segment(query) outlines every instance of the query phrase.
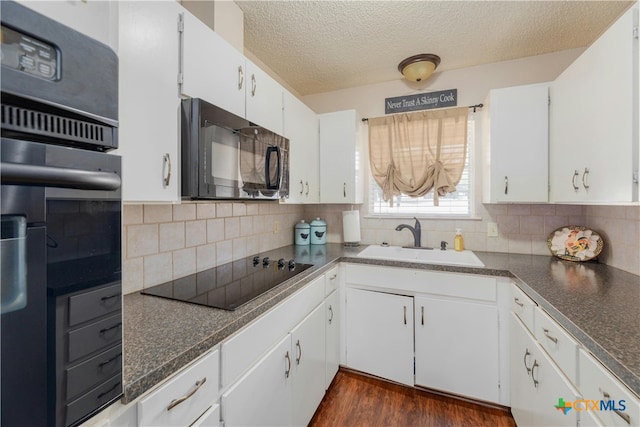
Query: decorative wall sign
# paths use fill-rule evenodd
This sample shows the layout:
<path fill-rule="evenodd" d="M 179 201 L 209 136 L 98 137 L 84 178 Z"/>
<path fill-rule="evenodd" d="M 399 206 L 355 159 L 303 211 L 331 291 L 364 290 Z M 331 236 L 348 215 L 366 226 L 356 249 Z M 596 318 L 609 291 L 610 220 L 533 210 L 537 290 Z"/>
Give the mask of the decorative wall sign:
<path fill-rule="evenodd" d="M 388 114 L 404 112 L 457 106 L 457 89 L 451 89 L 447 90 L 427 93 L 385 98 L 385 114 Z"/>

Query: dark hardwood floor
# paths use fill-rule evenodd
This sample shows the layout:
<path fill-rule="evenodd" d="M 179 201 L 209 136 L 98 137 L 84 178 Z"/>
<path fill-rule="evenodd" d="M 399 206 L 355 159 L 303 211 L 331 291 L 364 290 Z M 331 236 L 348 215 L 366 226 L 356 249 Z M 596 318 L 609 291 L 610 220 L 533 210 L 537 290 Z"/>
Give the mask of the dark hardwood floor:
<path fill-rule="evenodd" d="M 446 426 L 457 427 L 461 426 L 478 427 L 482 426 L 501 427 L 516 427 L 515 422 L 510 413 L 504 410 L 488 407 L 390 383 L 341 369 L 336 376 L 309 425 L 310 427 L 365 426 Z"/>

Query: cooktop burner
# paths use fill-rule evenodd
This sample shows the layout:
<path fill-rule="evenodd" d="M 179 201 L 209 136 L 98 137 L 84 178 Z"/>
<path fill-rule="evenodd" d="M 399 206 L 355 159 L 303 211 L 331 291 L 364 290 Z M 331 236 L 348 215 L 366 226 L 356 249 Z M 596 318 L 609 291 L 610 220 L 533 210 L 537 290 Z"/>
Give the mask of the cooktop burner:
<path fill-rule="evenodd" d="M 273 260 L 256 256 L 239 260 L 162 284 L 145 289 L 140 293 L 144 294 L 229 310 L 234 310 L 294 276 L 313 266 L 312 264 L 297 264 L 293 259 L 289 260 L 282 259 Z"/>

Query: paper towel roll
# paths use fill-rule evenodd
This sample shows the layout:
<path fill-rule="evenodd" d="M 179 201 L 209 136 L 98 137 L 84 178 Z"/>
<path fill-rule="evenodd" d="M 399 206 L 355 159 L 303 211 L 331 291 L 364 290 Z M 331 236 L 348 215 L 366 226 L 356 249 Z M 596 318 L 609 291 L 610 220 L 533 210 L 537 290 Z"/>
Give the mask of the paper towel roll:
<path fill-rule="evenodd" d="M 361 238 L 360 229 L 359 214 L 359 210 L 352 210 L 348 211 L 342 211 L 343 219 L 343 238 L 345 244 L 356 244 L 360 242 Z"/>

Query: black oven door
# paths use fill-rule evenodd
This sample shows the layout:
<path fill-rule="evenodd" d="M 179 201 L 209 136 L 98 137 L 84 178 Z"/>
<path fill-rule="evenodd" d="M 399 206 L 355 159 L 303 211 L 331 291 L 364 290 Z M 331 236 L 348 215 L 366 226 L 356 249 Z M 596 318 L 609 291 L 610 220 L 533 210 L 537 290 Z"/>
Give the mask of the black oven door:
<path fill-rule="evenodd" d="M 58 300 L 100 287 L 121 288 L 121 230 L 120 157 L 109 154 L 19 140 L 3 137 L 1 141 L 1 191 L 2 249 L 1 289 L 2 293 L 1 330 L 1 426 L 43 425 L 70 425 L 92 411 L 84 412 L 74 420 L 69 417 L 68 400 L 79 396 L 68 396 L 63 390 L 65 372 L 71 365 L 64 362 L 65 342 L 59 339 L 62 326 L 56 318 L 55 307 Z M 104 404 L 120 395 L 121 386 L 103 397 Z M 97 387 L 95 381 L 77 393 L 86 392 L 86 388 Z M 119 376 L 119 369 L 112 376 Z"/>

